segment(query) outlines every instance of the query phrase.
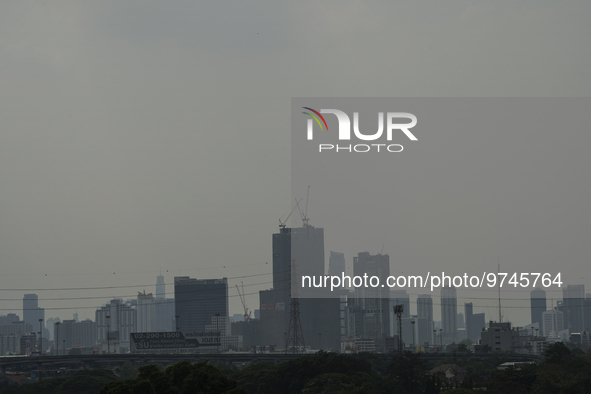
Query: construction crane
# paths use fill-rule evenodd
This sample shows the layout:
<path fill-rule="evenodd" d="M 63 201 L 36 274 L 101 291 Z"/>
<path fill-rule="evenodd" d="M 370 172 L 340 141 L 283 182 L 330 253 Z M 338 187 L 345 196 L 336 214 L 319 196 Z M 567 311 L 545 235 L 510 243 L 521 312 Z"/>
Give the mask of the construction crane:
<path fill-rule="evenodd" d="M 308 226 L 308 223 L 309 219 L 307 215 L 308 205 L 309 194 L 310 186 L 308 186 L 307 190 L 306 203 L 304 212 L 302 216 L 302 220 L 303 224 L 304 227 Z"/>
<path fill-rule="evenodd" d="M 310 186 L 308 186 L 308 190 L 306 199 L 306 203 L 305 208 L 303 213 L 299 206 L 299 203 L 296 198 L 296 205 L 300 214 L 302 220 L 303 226 L 303 227 L 307 227 L 308 225 L 309 218 L 307 216 L 307 210 L 309 194 L 309 190 Z M 300 201 L 302 200 L 301 198 Z"/>
<path fill-rule="evenodd" d="M 246 305 L 245 299 L 245 295 L 243 286 L 243 282 L 241 282 L 242 289 L 242 293 L 240 292 L 240 288 L 236 285 L 238 292 L 244 311 L 244 322 L 247 322 L 251 320 L 251 311 L 249 311 Z"/>
<path fill-rule="evenodd" d="M 296 198 L 296 204 L 292 209 L 287 217 L 283 222 L 280 217 L 279 222 L 279 227 L 281 228 L 285 228 L 288 220 L 296 208 L 300 209 L 299 208 L 299 202 Z M 301 199 L 300 200 L 301 202 Z"/>

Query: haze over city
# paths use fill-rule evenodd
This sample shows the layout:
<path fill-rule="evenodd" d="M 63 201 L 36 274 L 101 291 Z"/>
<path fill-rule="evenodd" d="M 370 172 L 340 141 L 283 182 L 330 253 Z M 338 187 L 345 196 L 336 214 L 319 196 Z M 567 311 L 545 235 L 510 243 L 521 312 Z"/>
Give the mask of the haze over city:
<path fill-rule="evenodd" d="M 293 207 L 292 193 L 305 198 L 306 187 L 291 191 L 290 106 L 292 97 L 588 97 L 591 91 L 589 4 L 524 2 L 422 4 L 378 2 L 317 2 L 236 4 L 231 8 L 210 4 L 144 2 L 139 10 L 133 4 L 55 2 L 45 4 L 7 3 L 0 7 L 0 58 L 2 131 L 0 137 L 1 222 L 0 237 L 0 314 L 21 313 L 23 294 L 36 293 L 48 316 L 94 318 L 96 308 L 114 298 L 135 298 L 138 291 L 155 292 L 156 277 L 162 271 L 171 297 L 173 277 L 229 278 L 230 314 L 243 312 L 234 286 L 244 282 L 247 303 L 252 310 L 259 307 L 258 291 L 271 288 L 272 235 Z M 395 230 L 429 228 L 400 242 L 400 237 L 369 233 L 354 247 L 332 242 L 321 188 L 313 186 L 309 199 L 310 224 L 325 229 L 327 263 L 330 250 L 344 252 L 348 266 L 359 252 L 389 253 L 391 264 L 406 273 L 433 264 L 447 270 L 469 270 L 475 263 L 496 267 L 498 261 L 509 273 L 536 266 L 543 272 L 566 271 L 565 283 L 591 285 L 588 275 L 589 249 L 589 136 L 571 133 L 557 125 L 557 133 L 537 139 L 533 134 L 506 136 L 506 146 L 490 136 L 475 136 L 467 141 L 448 139 L 442 149 L 430 151 L 421 164 L 367 182 L 374 192 L 392 196 L 392 211 L 385 215 Z M 530 322 L 520 309 L 528 307 L 529 288 L 522 290 L 522 302 L 512 289 L 503 293 L 504 318 L 522 326 Z M 498 313 L 495 302 L 474 302 L 474 310 L 493 317 Z M 547 299 L 562 298 L 562 289 L 553 289 Z M 405 216 L 401 211 L 423 212 L 424 216 Z M 495 298 L 494 290 L 480 296 Z M 396 185 L 413 185 L 404 191 Z"/>

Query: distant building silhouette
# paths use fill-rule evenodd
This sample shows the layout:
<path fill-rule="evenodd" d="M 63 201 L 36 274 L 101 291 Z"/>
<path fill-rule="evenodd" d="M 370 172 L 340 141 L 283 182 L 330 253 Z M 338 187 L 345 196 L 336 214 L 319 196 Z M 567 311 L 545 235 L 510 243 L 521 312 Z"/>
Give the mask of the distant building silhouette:
<path fill-rule="evenodd" d="M 443 330 L 442 335 L 443 345 L 456 341 L 457 329 L 457 297 L 456 288 L 453 286 L 449 287 L 445 286 L 441 288 L 441 306 L 442 328 Z"/>
<path fill-rule="evenodd" d="M 166 290 L 164 276 L 161 274 L 157 276 L 156 289 L 156 299 L 158 300 L 162 300 L 166 299 Z"/>
<path fill-rule="evenodd" d="M 21 337 L 36 331 L 31 323 L 26 323 L 25 321 L 13 320 L 8 323 L 6 322 L 12 318 L 17 315 L 12 314 L 5 316 L 0 316 L 0 318 L 4 318 L 0 324 L 0 355 L 3 356 L 10 352 L 16 354 L 26 354 L 21 352 L 20 345 Z M 36 342 L 32 342 L 33 349 L 36 345 Z"/>
<path fill-rule="evenodd" d="M 369 338 L 373 338 L 378 340 L 378 346 L 383 346 L 383 342 L 386 337 L 391 335 L 390 328 L 391 295 L 388 287 L 380 287 L 362 286 L 355 289 L 354 294 L 356 305 L 360 308 L 358 313 L 361 312 L 362 316 L 358 321 L 361 325 L 355 330 L 358 337 Z M 379 283 L 386 283 L 387 279 L 390 275 L 390 263 L 388 254 L 383 254 L 372 255 L 367 252 L 361 252 L 354 259 L 353 265 L 354 271 L 354 276 L 362 277 L 366 275 L 369 277 L 375 276 L 379 278 Z"/>
<path fill-rule="evenodd" d="M 424 318 L 428 319 L 428 324 L 430 328 L 429 341 L 432 345 L 434 340 L 432 330 L 434 329 L 433 322 L 433 300 L 431 295 L 426 294 L 422 294 L 417 296 L 417 314 L 419 318 Z"/>
<path fill-rule="evenodd" d="M 0 325 L 13 324 L 11 323 L 16 322 L 20 321 L 20 317 L 17 315 L 13 313 L 10 313 L 6 315 L 0 315 Z"/>
<path fill-rule="evenodd" d="M 531 323 L 539 323 L 539 327 L 542 327 L 542 313 L 547 310 L 546 293 L 543 289 L 537 287 L 530 292 L 530 299 L 531 319 Z"/>
<path fill-rule="evenodd" d="M 483 313 L 473 314 L 473 303 L 464 303 L 464 312 L 466 328 L 466 338 L 470 339 L 475 343 L 477 343 L 481 336 L 481 332 L 485 326 L 485 314 Z"/>
<path fill-rule="evenodd" d="M 346 266 L 344 253 L 330 251 L 329 264 L 329 275 L 342 277 L 342 276 L 346 271 Z"/>
<path fill-rule="evenodd" d="M 564 330 L 564 316 L 563 312 L 562 312 L 555 308 L 555 309 L 550 310 L 543 312 L 542 316 L 543 320 L 543 337 L 555 337 L 557 332 Z"/>
<path fill-rule="evenodd" d="M 72 320 L 62 320 L 59 325 L 54 325 L 54 331 L 56 334 L 56 338 L 59 337 L 59 344 L 53 344 L 60 347 L 59 354 L 67 354 L 67 350 L 77 346 L 90 347 L 96 344 L 97 340 L 97 334 L 96 323 L 89 319 L 79 322 Z"/>
<path fill-rule="evenodd" d="M 39 319 L 45 320 L 45 309 L 38 306 L 38 296 L 35 294 L 25 294 L 23 298 L 23 320 L 28 323 L 32 324 L 36 331 L 38 330 L 39 324 Z M 45 322 L 44 320 L 42 326 L 45 327 Z"/>
<path fill-rule="evenodd" d="M 158 275 L 156 285 L 155 313 L 154 324 L 154 331 L 159 332 L 171 332 L 176 330 L 175 321 L 175 306 L 174 297 L 166 298 L 166 289 L 165 280 L 163 275 Z"/>
<path fill-rule="evenodd" d="M 137 300 L 137 326 L 136 328 L 138 333 L 151 332 L 155 332 L 155 299 L 151 292 L 146 295 L 145 291 L 142 293 L 138 293 Z"/>
<path fill-rule="evenodd" d="M 584 324 L 584 307 L 585 294 L 584 285 L 568 285 L 563 288 L 563 303 L 564 321 L 565 329 L 569 329 L 571 333 L 575 332 L 580 333 L 585 329 Z"/>

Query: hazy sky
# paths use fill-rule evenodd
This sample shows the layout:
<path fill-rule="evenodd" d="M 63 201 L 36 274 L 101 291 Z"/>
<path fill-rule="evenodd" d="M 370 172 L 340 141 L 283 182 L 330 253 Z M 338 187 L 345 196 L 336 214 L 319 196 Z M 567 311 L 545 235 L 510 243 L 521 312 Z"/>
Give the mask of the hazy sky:
<path fill-rule="evenodd" d="M 81 318 L 94 318 L 95 308 L 113 297 L 133 298 L 138 290 L 152 291 L 160 268 L 168 285 L 176 274 L 200 278 L 229 277 L 232 287 L 243 280 L 250 309 L 258 308 L 257 290 L 270 287 L 271 235 L 290 208 L 290 97 L 366 97 L 591 96 L 590 4 L 583 1 L 462 1 L 340 2 L 163 2 L 149 1 L 3 2 L 0 6 L 0 265 L 0 314 L 15 312 L 22 316 L 22 294 L 36 292 L 47 317 L 70 318 L 76 307 Z M 235 290 L 230 289 L 232 313 L 242 313 Z M 584 245 L 578 245 L 581 258 L 590 261 Z M 380 241 L 365 248 L 375 254 L 381 247 Z M 524 310 L 515 309 L 507 314 L 519 320 Z M 580 219 L 589 218 L 589 211 L 581 210 Z M 72 286 L 88 290 L 61 290 Z M 589 162 L 581 159 L 580 165 L 589 168 Z"/>

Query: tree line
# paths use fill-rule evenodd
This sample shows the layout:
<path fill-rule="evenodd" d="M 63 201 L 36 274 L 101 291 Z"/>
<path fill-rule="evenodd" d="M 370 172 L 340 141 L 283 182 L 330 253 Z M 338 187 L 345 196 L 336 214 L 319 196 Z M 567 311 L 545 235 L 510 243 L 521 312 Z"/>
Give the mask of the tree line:
<path fill-rule="evenodd" d="M 462 358 L 455 363 L 451 354 L 449 359 L 440 360 L 434 365 L 430 365 L 416 353 L 406 352 L 401 355 L 389 355 L 365 353 L 353 355 L 320 352 L 276 365 L 261 363 L 251 364 L 235 370 L 223 364 L 183 361 L 164 368 L 157 365 L 148 365 L 135 368 L 129 363 L 116 371 L 100 369 L 79 371 L 69 377 L 48 378 L 35 383 L 18 386 L 0 385 L 0 393 L 11 394 L 44 394 L 48 393 L 65 394 L 161 394 L 216 393 L 239 394 L 318 394 L 331 393 L 342 394 L 365 393 L 369 394 L 446 393 L 474 393 L 474 389 L 486 389 L 487 393 L 591 393 L 591 352 L 586 353 L 579 349 L 570 349 L 561 342 L 548 347 L 541 362 L 503 370 L 496 368 L 507 359 L 502 354 L 482 360 L 476 357 Z M 466 371 L 460 380 L 447 378 L 443 372 L 428 373 L 435 365 L 454 364 Z"/>

